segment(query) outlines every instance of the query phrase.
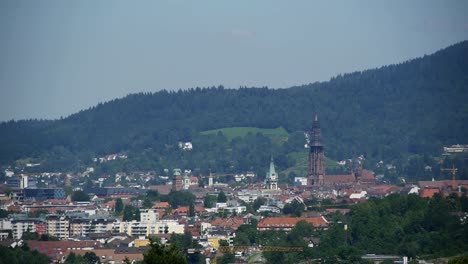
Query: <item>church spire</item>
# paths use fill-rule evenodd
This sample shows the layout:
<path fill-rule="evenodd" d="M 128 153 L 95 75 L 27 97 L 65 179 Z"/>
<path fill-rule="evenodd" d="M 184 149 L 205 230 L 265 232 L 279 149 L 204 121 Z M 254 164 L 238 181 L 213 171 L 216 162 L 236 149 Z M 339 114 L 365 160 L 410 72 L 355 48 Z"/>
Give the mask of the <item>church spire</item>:
<path fill-rule="evenodd" d="M 311 146 L 322 146 L 321 139 L 321 131 L 317 113 L 315 113 L 315 115 L 312 127 L 311 140 Z"/>
<path fill-rule="evenodd" d="M 277 183 L 278 179 L 278 175 L 276 173 L 274 163 L 273 156 L 272 154 L 271 158 L 269 170 L 267 173 L 266 178 L 267 188 L 275 190 L 278 189 Z"/>
<path fill-rule="evenodd" d="M 324 181 L 325 169 L 325 165 L 324 148 L 321 142 L 321 135 L 320 126 L 317 113 L 315 113 L 311 131 L 309 133 L 309 138 L 310 142 L 309 147 L 310 148 L 308 160 L 308 185 L 323 185 Z"/>

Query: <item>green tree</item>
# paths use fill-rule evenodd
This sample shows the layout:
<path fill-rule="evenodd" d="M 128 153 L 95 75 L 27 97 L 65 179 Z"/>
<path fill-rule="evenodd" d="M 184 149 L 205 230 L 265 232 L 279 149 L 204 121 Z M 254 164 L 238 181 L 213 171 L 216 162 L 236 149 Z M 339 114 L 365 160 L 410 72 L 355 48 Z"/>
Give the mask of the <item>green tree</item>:
<path fill-rule="evenodd" d="M 139 209 L 131 205 L 127 205 L 124 207 L 123 214 L 123 221 L 130 221 L 135 220 L 139 221 L 140 217 L 140 213 Z"/>
<path fill-rule="evenodd" d="M 235 258 L 234 254 L 230 253 L 224 253 L 224 255 L 222 257 L 218 258 L 217 263 L 224 264 L 236 263 L 235 262 Z"/>
<path fill-rule="evenodd" d="M 100 260 L 98 256 L 93 252 L 86 252 L 83 257 L 88 264 L 100 264 Z"/>
<path fill-rule="evenodd" d="M 30 232 L 29 229 L 27 231 L 23 233 L 22 238 L 24 240 L 39 240 L 39 236 L 37 232 Z"/>
<path fill-rule="evenodd" d="M 66 264 L 88 264 L 87 260 L 82 256 L 76 254 L 72 252 L 67 256 L 67 257 L 65 261 Z"/>
<path fill-rule="evenodd" d="M 193 204 L 192 203 L 189 207 L 189 217 L 194 217 L 195 215 L 195 208 Z"/>
<path fill-rule="evenodd" d="M 468 256 L 459 256 L 457 257 L 451 258 L 448 262 L 448 264 L 464 264 L 468 263 Z"/>
<path fill-rule="evenodd" d="M 124 208 L 123 202 L 121 198 L 117 198 L 116 200 L 115 209 L 116 214 L 120 214 Z"/>
<path fill-rule="evenodd" d="M 225 240 L 221 239 L 220 241 L 219 239 L 219 246 L 223 246 L 224 247 L 229 246 L 229 244 L 227 240 Z"/>
<path fill-rule="evenodd" d="M 285 205 L 283 209 L 283 213 L 299 217 L 301 216 L 304 208 L 303 204 L 297 201 L 298 200 L 294 200 L 290 203 Z"/>
<path fill-rule="evenodd" d="M 227 198 L 224 192 L 221 190 L 219 194 L 218 193 L 217 202 L 219 203 L 223 203 L 227 202 Z"/>
<path fill-rule="evenodd" d="M 143 263 L 148 264 L 183 264 L 187 263 L 186 259 L 181 253 L 175 246 L 166 246 L 159 243 L 155 241 L 151 240 L 151 247 L 144 255 Z"/>
<path fill-rule="evenodd" d="M 71 197 L 72 201 L 88 201 L 90 200 L 89 196 L 83 191 L 79 190 L 78 191 L 74 191 Z"/>
<path fill-rule="evenodd" d="M 211 195 L 206 195 L 204 198 L 204 207 L 207 208 L 211 208 L 215 206 L 216 199 L 217 198 Z"/>
<path fill-rule="evenodd" d="M 252 206 L 255 211 L 257 211 L 260 207 L 260 206 L 265 204 L 266 200 L 264 197 L 259 197 L 254 201 Z"/>

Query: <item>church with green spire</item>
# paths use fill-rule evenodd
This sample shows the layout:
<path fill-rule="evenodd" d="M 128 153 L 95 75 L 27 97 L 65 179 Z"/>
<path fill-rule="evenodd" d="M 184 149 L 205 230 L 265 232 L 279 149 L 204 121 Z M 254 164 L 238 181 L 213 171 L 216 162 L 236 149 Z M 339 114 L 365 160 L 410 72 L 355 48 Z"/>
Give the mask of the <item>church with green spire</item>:
<path fill-rule="evenodd" d="M 269 170 L 267 173 L 266 178 L 266 183 L 267 189 L 274 190 L 278 190 L 278 176 L 275 170 L 273 155 L 271 158 Z"/>

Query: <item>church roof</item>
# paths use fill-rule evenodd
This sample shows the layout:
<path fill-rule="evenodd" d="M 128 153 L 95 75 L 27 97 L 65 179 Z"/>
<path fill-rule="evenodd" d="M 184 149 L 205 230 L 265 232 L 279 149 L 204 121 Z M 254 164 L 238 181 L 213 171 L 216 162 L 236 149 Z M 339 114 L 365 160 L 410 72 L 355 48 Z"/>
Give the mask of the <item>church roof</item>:
<path fill-rule="evenodd" d="M 355 182 L 355 178 L 354 175 L 350 174 L 345 174 L 347 175 L 325 175 L 324 178 L 324 183 L 325 185 L 340 184 L 348 184 L 353 183 Z"/>

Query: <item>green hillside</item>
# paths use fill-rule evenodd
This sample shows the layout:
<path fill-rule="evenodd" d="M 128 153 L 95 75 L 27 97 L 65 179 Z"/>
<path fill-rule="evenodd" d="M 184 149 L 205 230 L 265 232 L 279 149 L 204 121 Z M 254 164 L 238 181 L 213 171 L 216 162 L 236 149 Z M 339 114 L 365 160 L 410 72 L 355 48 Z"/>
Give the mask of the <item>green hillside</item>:
<path fill-rule="evenodd" d="M 328 81 L 283 89 L 253 88 L 227 89 L 223 87 L 197 88 L 171 92 L 167 91 L 133 94 L 101 104 L 59 120 L 25 120 L 0 123 L 0 163 L 3 167 L 18 160 L 28 158 L 42 164 L 34 170 L 80 170 L 92 164 L 93 157 L 126 151 L 130 158 L 111 170 L 161 170 L 165 168 L 196 168 L 203 172 L 212 170 L 232 172 L 254 170 L 260 174 L 268 165 L 269 158 L 273 154 L 280 170 L 300 166 L 298 159 L 291 159 L 291 153 L 303 151 L 304 141 L 303 133 L 311 126 L 314 113 L 318 113 L 322 129 L 322 135 L 326 155 L 335 161 L 364 155 L 369 166 L 380 160 L 390 163 L 406 164 L 409 157 L 417 157 L 411 163 L 415 170 L 407 170 L 402 164 L 398 172 L 415 178 L 428 176 L 417 172 L 422 170 L 426 164 L 432 165 L 430 156 L 440 156 L 443 145 L 468 144 L 468 57 L 468 41 L 464 41 L 427 56 L 398 64 L 365 71 L 340 75 Z M 178 149 L 179 141 L 193 141 L 194 149 L 189 152 Z M 288 140 L 276 140 L 276 135 L 281 138 L 288 133 Z M 460 171 L 460 177 L 468 177 L 468 172 Z M 219 136 L 216 131 L 220 129 L 223 133 Z"/>
<path fill-rule="evenodd" d="M 288 138 L 288 133 L 283 127 L 279 127 L 274 129 L 270 129 L 250 127 L 233 127 L 227 128 L 217 129 L 206 131 L 201 132 L 202 135 L 212 135 L 216 134 L 220 132 L 224 134 L 229 141 L 237 137 L 245 137 L 248 133 L 255 134 L 260 133 L 266 136 L 279 139 L 284 141 Z"/>

